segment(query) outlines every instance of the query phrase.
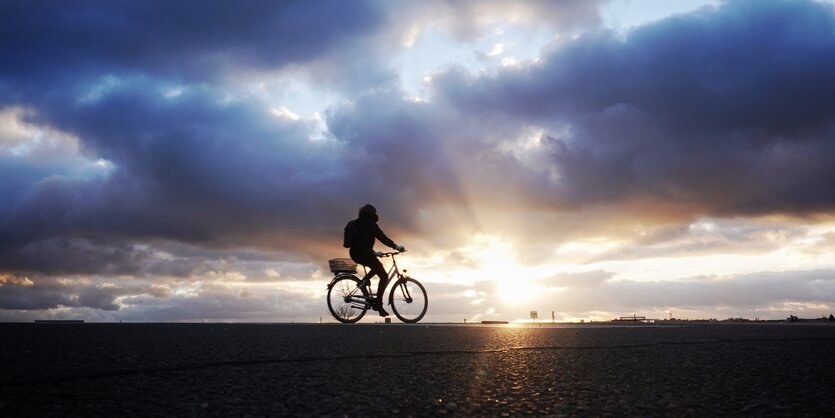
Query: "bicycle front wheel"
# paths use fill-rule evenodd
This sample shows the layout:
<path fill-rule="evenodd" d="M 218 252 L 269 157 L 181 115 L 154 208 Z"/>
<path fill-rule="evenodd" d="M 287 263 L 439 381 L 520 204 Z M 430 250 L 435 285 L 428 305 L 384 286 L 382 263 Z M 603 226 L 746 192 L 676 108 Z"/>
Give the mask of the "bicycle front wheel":
<path fill-rule="evenodd" d="M 422 284 L 413 278 L 406 277 L 396 281 L 391 290 L 389 301 L 395 315 L 402 321 L 406 323 L 415 323 L 421 320 L 427 311 L 428 305 L 428 299 L 427 294 Z"/>
<path fill-rule="evenodd" d="M 367 298 L 368 294 L 365 287 L 358 289 L 359 279 L 352 275 L 344 275 L 336 278 L 329 288 L 327 295 L 327 302 L 330 312 L 334 318 L 343 323 L 354 323 L 360 320 L 365 314 L 368 309 L 368 305 L 361 302 L 361 298 Z"/>

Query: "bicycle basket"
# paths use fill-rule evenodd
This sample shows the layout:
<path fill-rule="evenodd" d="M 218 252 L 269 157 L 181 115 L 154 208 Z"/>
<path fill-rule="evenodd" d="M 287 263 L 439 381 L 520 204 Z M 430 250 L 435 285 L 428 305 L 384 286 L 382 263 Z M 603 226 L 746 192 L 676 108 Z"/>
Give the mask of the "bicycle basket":
<path fill-rule="evenodd" d="M 347 272 L 356 273 L 357 268 L 357 264 L 353 260 L 349 258 L 337 258 L 327 261 L 329 262 L 330 270 L 335 273 L 340 272 Z"/>

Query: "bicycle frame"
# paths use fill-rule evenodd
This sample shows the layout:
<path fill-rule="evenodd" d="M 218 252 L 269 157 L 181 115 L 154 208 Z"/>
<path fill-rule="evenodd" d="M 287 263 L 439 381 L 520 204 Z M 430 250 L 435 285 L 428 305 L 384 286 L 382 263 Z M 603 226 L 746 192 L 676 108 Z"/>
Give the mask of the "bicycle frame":
<path fill-rule="evenodd" d="M 391 252 L 389 253 L 385 253 L 383 257 L 391 257 L 393 264 L 389 271 L 388 283 L 392 283 L 396 276 L 399 281 L 407 276 L 401 273 L 397 265 L 395 257 L 400 252 Z M 403 293 L 404 298 L 410 302 L 412 301 L 411 294 L 406 286 L 400 286 L 401 290 Z M 390 292 L 394 292 L 396 288 L 392 287 Z M 388 304 L 391 305 L 391 297 Z M 398 281 L 393 284 L 397 285 Z M 404 274 L 408 271 L 404 270 Z"/>
<path fill-rule="evenodd" d="M 354 302 L 361 303 L 366 305 L 370 305 L 370 300 L 374 298 L 374 295 L 368 296 L 357 294 L 363 286 L 367 286 L 370 294 L 372 289 L 370 288 L 371 278 L 367 272 L 364 277 L 360 278 L 358 273 L 343 273 L 336 275 L 329 285 L 329 289 L 334 284 L 337 278 L 346 274 L 350 274 L 360 279 L 358 285 L 349 293 L 348 297 L 350 302 Z M 393 263 L 387 272 L 388 284 L 391 284 L 395 278 L 399 280 L 404 277 L 396 263 L 395 255 L 400 254 L 400 252 L 389 252 L 383 254 L 381 258 L 391 257 Z M 404 297 L 411 299 L 408 289 L 404 289 Z"/>

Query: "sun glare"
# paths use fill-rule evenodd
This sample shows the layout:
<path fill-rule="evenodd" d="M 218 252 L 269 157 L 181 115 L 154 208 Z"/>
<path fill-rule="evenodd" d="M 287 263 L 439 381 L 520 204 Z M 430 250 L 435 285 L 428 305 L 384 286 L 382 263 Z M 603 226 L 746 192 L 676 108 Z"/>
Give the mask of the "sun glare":
<path fill-rule="evenodd" d="M 529 302 L 536 293 L 536 288 L 527 280 L 520 278 L 510 278 L 509 280 L 498 282 L 498 287 L 497 291 L 500 299 L 503 303 L 514 305 Z"/>
<path fill-rule="evenodd" d="M 470 255 L 482 278 L 494 281 L 500 300 L 507 304 L 516 304 L 523 303 L 531 299 L 536 294 L 536 289 L 527 269 L 518 262 L 512 243 L 500 237 L 489 235 L 476 235 L 472 243 L 466 250 Z"/>

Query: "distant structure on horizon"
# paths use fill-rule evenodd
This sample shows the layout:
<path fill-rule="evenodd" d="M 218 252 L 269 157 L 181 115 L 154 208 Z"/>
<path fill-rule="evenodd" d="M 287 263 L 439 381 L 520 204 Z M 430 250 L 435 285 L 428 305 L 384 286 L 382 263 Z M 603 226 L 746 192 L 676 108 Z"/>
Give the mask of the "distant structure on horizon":
<path fill-rule="evenodd" d="M 613 323 L 668 323 L 675 322 L 698 323 L 743 323 L 756 322 L 761 323 L 765 322 L 770 323 L 797 322 L 835 322 L 835 315 L 831 314 L 827 317 L 826 314 L 819 318 L 801 318 L 795 315 L 791 315 L 784 319 L 777 319 L 765 320 L 757 318 L 753 320 L 742 317 L 731 317 L 721 320 L 715 318 L 703 319 L 687 319 L 673 318 L 671 314 L 669 318 L 661 319 L 653 319 L 634 314 L 630 316 L 623 316 L 607 321 L 591 321 L 604 323 L 608 322 Z"/>
<path fill-rule="evenodd" d="M 644 316 L 638 316 L 634 314 L 631 316 L 622 316 L 617 319 L 613 320 L 615 321 L 624 322 L 648 322 L 647 318 Z M 653 321 L 654 323 L 654 320 L 649 320 L 649 321 Z"/>

